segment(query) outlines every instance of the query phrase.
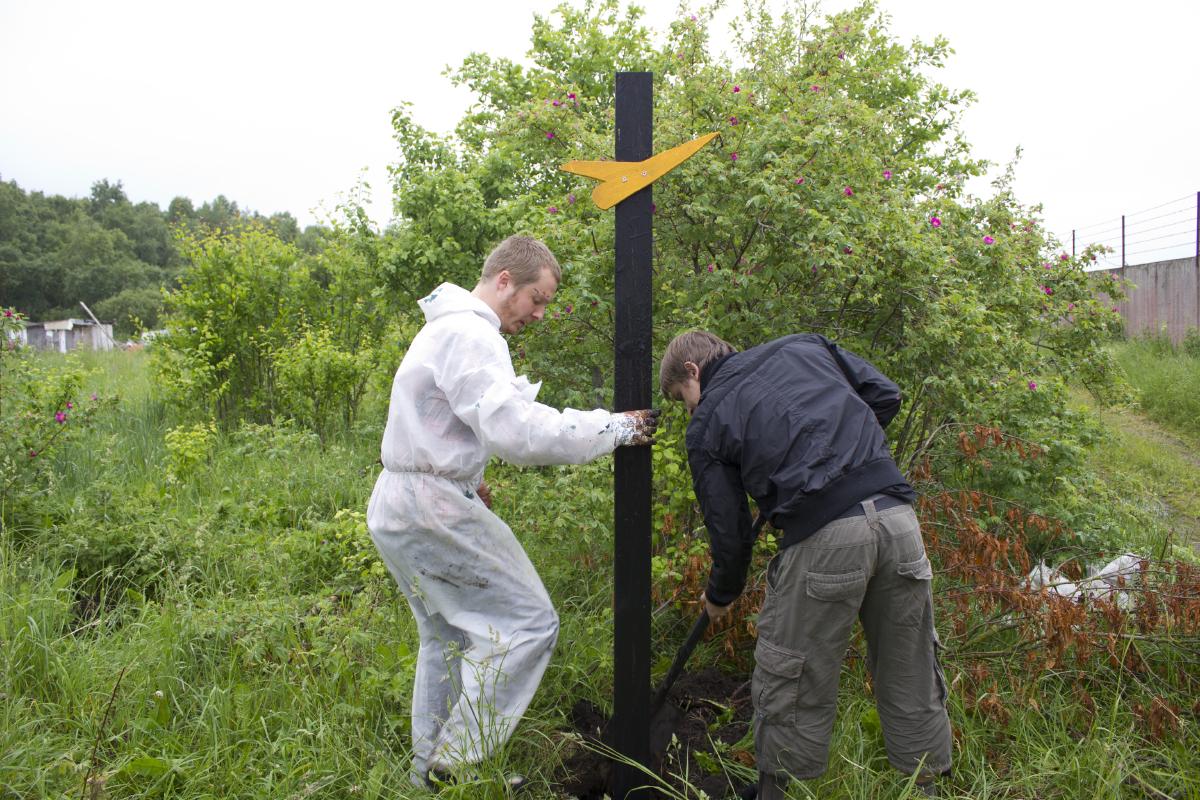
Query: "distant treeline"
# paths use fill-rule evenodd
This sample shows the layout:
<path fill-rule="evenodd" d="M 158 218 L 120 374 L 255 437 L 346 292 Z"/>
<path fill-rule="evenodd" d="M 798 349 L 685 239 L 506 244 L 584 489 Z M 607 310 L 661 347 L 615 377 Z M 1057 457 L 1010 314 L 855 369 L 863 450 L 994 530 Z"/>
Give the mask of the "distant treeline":
<path fill-rule="evenodd" d="M 154 202 L 131 203 L 119 181 L 100 180 L 93 184 L 89 197 L 73 198 L 25 191 L 12 181 L 0 183 L 0 306 L 15 308 L 33 321 L 83 316 L 79 301 L 85 302 L 101 320 L 113 323 L 121 336 L 158 326 L 162 305 L 161 288 L 173 286 L 182 266 L 175 236 L 176 229 L 227 231 L 249 224 L 260 224 L 280 238 L 308 252 L 320 251 L 327 228 L 313 225 L 301 231 L 296 219 L 287 211 L 266 216 L 243 209 L 222 194 L 196 208 L 188 197 L 175 197 L 164 211 Z"/>

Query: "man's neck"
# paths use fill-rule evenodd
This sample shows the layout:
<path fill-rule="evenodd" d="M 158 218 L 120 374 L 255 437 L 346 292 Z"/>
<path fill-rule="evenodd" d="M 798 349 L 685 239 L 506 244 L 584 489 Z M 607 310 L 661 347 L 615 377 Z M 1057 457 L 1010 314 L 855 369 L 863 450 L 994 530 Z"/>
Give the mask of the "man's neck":
<path fill-rule="evenodd" d="M 498 317 L 500 313 L 500 304 L 493 287 L 484 282 L 479 282 L 471 292 L 472 296 L 476 297 L 486 304 Z"/>

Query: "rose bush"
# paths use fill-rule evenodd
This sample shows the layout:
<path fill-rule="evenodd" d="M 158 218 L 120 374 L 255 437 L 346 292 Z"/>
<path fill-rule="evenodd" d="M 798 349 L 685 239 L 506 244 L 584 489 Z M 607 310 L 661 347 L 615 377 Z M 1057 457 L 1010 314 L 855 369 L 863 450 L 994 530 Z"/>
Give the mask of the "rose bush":
<path fill-rule="evenodd" d="M 31 349 L 21 345 L 20 335 L 24 327 L 24 316 L 12 308 L 0 310 L 0 529 L 20 524 L 33 499 L 52 490 L 55 478 L 53 453 L 69 441 L 76 439 L 93 424 L 96 414 L 110 402 L 93 394 L 85 396 L 82 389 L 87 373 L 74 356 L 39 358 Z"/>
<path fill-rule="evenodd" d="M 512 231 L 526 231 L 545 239 L 566 267 L 553 323 L 530 331 L 515 352 L 519 366 L 545 378 L 550 401 L 582 405 L 610 396 L 613 323 L 613 215 L 585 201 L 594 183 L 557 170 L 567 160 L 604 158 L 613 151 L 613 71 L 646 70 L 654 72 L 656 151 L 715 130 L 721 137 L 654 186 L 655 347 L 685 328 L 707 327 L 742 348 L 790 332 L 817 331 L 866 356 L 902 386 L 906 405 L 890 430 L 898 462 L 908 471 L 931 457 L 952 468 L 952 441 L 962 426 L 986 423 L 1017 437 L 1050 441 L 1051 454 L 1005 479 L 1047 496 L 1077 456 L 1079 439 L 1061 386 L 1077 378 L 1102 395 L 1121 391 L 1119 375 L 1100 344 L 1120 324 L 1111 307 L 1096 300 L 1097 289 L 1118 297 L 1119 286 L 1083 272 L 1091 253 L 1064 259 L 1034 209 L 1021 204 L 1011 191 L 1011 167 L 987 199 L 966 194 L 966 181 L 985 172 L 957 126 L 972 93 L 948 88 L 930 77 L 950 53 L 946 40 L 898 44 L 871 3 L 819 20 L 801 9 L 773 16 L 759 3 L 735 23 L 736 58 L 714 56 L 709 39 L 710 11 L 677 20 L 659 39 L 638 23 L 638 13 L 609 0 L 574 9 L 564 6 L 534 24 L 530 67 L 476 53 L 450 75 L 476 94 L 476 104 L 450 138 L 423 131 L 403 107 L 394 114 L 401 159 L 396 169 L 397 244 L 383 256 L 385 275 L 416 297 L 444 278 L 471 284 L 490 243 Z M 684 419 L 678 411 L 669 416 L 656 457 L 662 495 L 676 512 L 690 504 L 685 471 L 676 469 Z"/>

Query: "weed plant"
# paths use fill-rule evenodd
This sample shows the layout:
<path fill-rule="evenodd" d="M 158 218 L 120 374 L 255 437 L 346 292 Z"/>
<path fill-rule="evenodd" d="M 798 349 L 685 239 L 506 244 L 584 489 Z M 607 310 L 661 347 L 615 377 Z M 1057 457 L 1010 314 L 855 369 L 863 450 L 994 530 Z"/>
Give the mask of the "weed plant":
<path fill-rule="evenodd" d="M 1200 331 L 1193 329 L 1181 344 L 1175 346 L 1165 334 L 1131 339 L 1113 345 L 1114 355 L 1138 391 L 1141 407 L 1150 418 L 1196 442 L 1200 441 Z"/>
<path fill-rule="evenodd" d="M 294 426 L 241 426 L 205 439 L 200 458 L 173 462 L 166 434 L 182 425 L 164 411 L 147 379 L 143 354 L 113 354 L 95 359 L 100 370 L 91 388 L 121 395 L 115 413 L 98 420 L 92 436 L 57 453 L 55 491 L 45 499 L 38 530 L 0 539 L 0 798 L 417 798 L 427 796 L 408 784 L 409 708 L 418 637 L 403 599 L 373 555 L 362 514 L 377 470 L 378 428 L 344 432 L 324 441 Z M 1043 538 L 1071 551 L 1067 534 L 1054 532 L 1054 522 L 1023 510 L 987 508 L 986 499 L 946 495 L 922 511 L 944 550 L 936 583 L 956 746 L 955 774 L 945 787 L 948 798 L 1191 797 L 1200 792 L 1195 624 L 1162 604 L 1154 621 L 1134 614 L 1090 637 L 1105 606 L 1072 618 L 1070 608 L 1023 596 L 1011 570 L 975 585 L 975 594 L 961 610 L 957 599 L 968 584 L 949 556 L 968 543 L 980 557 L 969 563 L 999 565 L 1015 557 L 1017 543 Z M 552 783 L 577 740 L 570 734 L 570 709 L 578 699 L 611 711 L 611 462 L 528 471 L 500 465 L 488 470 L 497 510 L 513 527 L 544 579 L 563 622 L 555 658 L 515 738 L 483 767 L 482 780 L 445 789 L 443 797 L 504 798 L 500 782 L 489 779 L 519 771 L 534 778 L 530 799 L 561 797 Z M 792 789 L 793 798 L 899 798 L 913 796 L 910 785 L 887 765 L 859 642 L 849 654 L 829 771 L 823 778 Z M 654 622 L 655 676 L 660 677 L 694 615 L 703 560 L 693 558 L 684 519 L 660 532 L 660 554 L 674 545 L 683 562 L 661 561 Z M 747 637 L 753 633 L 753 604 L 698 651 L 690 668 L 714 664 L 748 676 Z M 1011 444 L 984 431 L 970 439 L 975 456 L 1001 461 Z M 751 773 L 732 749 L 707 765 L 738 785 Z M 979 585 L 1017 593 L 985 603 Z M 1175 580 L 1181 602 L 1195 592 L 1194 582 Z M 1171 577 L 1156 561 L 1148 574 Z"/>

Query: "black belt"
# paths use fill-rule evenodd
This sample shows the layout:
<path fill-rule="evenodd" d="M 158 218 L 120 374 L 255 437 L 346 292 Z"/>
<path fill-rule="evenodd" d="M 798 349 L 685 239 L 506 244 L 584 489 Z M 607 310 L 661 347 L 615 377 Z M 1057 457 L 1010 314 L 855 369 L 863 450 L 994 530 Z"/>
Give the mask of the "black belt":
<path fill-rule="evenodd" d="M 909 505 L 906 501 L 890 495 L 878 494 L 866 499 L 874 500 L 875 511 L 881 511 L 901 505 Z M 838 515 L 835 519 L 840 519 L 866 515 L 861 501 L 851 506 Z"/>

